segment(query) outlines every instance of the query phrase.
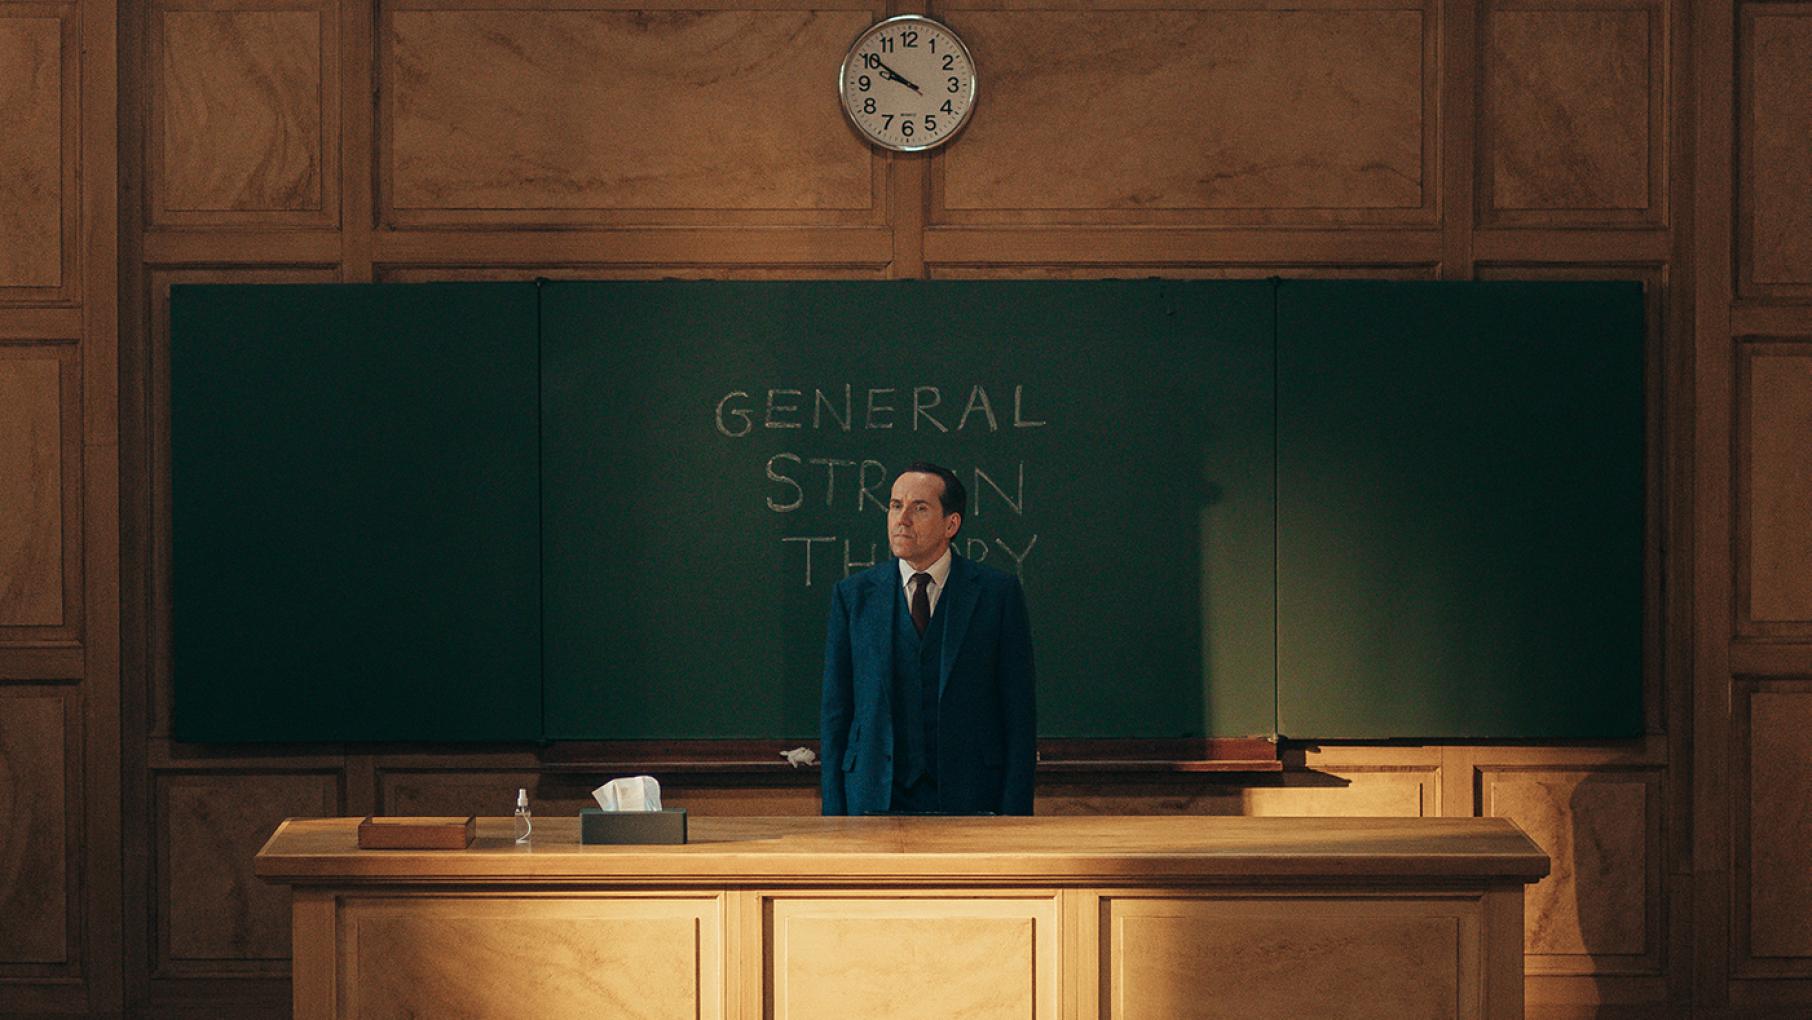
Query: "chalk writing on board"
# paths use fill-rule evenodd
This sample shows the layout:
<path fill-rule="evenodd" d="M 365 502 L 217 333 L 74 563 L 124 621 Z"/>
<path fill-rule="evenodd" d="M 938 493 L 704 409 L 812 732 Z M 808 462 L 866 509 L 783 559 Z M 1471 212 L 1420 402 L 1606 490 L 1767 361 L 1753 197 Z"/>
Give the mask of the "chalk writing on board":
<path fill-rule="evenodd" d="M 872 522 L 875 511 L 885 515 L 891 481 L 901 466 L 865 455 L 824 456 L 810 450 L 806 432 L 910 431 L 925 434 L 995 433 L 1044 428 L 1050 422 L 1031 414 L 1024 385 L 1010 385 L 1011 399 L 998 401 L 982 383 L 969 386 L 960 401 L 950 397 L 965 390 L 929 385 L 876 387 L 842 383 L 830 387 L 756 386 L 724 392 L 714 402 L 711 421 L 719 435 L 734 440 L 778 430 L 798 430 L 801 445 L 769 455 L 761 463 L 764 510 L 785 516 L 803 510 L 853 514 Z M 993 559 L 999 566 L 1022 575 L 1040 536 L 1027 528 L 1028 485 L 1025 461 L 1001 458 L 987 463 L 949 465 L 968 482 L 970 497 L 963 529 L 953 544 L 962 555 L 979 562 Z M 831 583 L 881 562 L 887 555 L 884 541 L 863 536 L 804 533 L 822 526 L 808 522 L 796 533 L 782 536 L 788 574 L 808 587 Z M 1010 388 L 995 387 L 1003 398 Z"/>
<path fill-rule="evenodd" d="M 1010 411 L 997 414 L 995 401 L 983 384 L 973 384 L 959 412 L 954 400 L 947 402 L 944 388 L 930 385 L 858 388 L 847 382 L 839 387 L 806 389 L 783 387 L 739 389 L 726 392 L 716 402 L 714 413 L 716 431 L 729 438 L 747 437 L 758 429 L 805 429 L 850 432 L 859 430 L 949 432 L 1042 428 L 1050 423 L 1029 416 L 1023 385 L 1013 385 Z"/>
<path fill-rule="evenodd" d="M 785 536 L 780 541 L 790 548 L 803 549 L 802 560 L 792 561 L 792 565 L 802 566 L 801 578 L 807 588 L 817 584 L 833 583 L 879 562 L 881 545 L 878 541 L 856 540 L 833 535 Z M 1017 548 L 1002 537 L 986 538 L 961 536 L 953 543 L 965 556 L 977 562 L 985 561 L 995 554 L 1004 566 L 1010 563 L 1012 572 L 1024 575 L 1026 560 L 1038 542 L 1038 534 L 1032 534 Z M 813 553 L 816 546 L 824 547 Z"/>

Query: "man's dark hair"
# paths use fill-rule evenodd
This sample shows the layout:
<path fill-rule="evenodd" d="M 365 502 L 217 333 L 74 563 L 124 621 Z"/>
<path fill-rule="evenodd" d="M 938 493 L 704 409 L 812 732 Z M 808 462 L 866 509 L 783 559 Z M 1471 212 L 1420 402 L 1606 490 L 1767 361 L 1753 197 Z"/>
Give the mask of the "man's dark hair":
<path fill-rule="evenodd" d="M 963 515 L 966 511 L 966 490 L 959 478 L 949 469 L 928 461 L 915 461 L 901 473 L 925 473 L 933 475 L 941 479 L 944 486 L 940 499 L 941 509 L 945 516 L 954 513 Z"/>

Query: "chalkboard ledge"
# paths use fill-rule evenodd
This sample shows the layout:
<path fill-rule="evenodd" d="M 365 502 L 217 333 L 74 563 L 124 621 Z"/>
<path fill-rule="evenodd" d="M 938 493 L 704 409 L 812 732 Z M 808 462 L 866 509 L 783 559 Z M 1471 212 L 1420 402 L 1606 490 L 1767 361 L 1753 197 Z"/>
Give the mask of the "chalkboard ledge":
<path fill-rule="evenodd" d="M 788 753 L 807 748 L 816 757 L 818 741 L 744 740 L 683 740 L 561 741 L 551 744 L 543 754 L 543 769 L 552 772 L 595 772 L 706 775 L 715 774 L 816 776 L 816 764 L 796 766 L 789 761 Z M 1112 739 L 1059 738 L 1039 740 L 1039 773 L 1044 774 L 1278 773 L 1284 771 L 1275 740 L 1260 738 Z"/>

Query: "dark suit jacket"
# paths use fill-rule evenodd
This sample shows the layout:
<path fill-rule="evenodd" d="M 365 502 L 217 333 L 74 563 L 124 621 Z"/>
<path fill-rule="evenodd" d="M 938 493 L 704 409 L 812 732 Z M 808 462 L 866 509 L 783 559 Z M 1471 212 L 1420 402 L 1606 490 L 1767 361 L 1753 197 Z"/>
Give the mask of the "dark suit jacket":
<path fill-rule="evenodd" d="M 1019 578 L 953 554 L 952 567 L 933 619 L 947 615 L 940 666 L 936 773 L 944 810 L 957 813 L 1032 814 L 1035 749 L 1034 668 L 1026 606 Z M 902 582 L 897 559 L 890 558 L 835 585 L 829 619 L 821 709 L 822 810 L 825 815 L 858 815 L 891 807 L 894 756 L 892 631 Z"/>

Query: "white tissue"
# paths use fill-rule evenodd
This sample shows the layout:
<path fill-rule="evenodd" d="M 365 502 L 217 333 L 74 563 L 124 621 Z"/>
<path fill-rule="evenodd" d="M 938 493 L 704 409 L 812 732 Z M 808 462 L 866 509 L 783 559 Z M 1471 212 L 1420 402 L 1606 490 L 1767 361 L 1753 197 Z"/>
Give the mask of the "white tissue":
<path fill-rule="evenodd" d="M 643 775 L 612 780 L 592 791 L 595 800 L 603 811 L 661 811 L 659 782 L 650 776 Z"/>

